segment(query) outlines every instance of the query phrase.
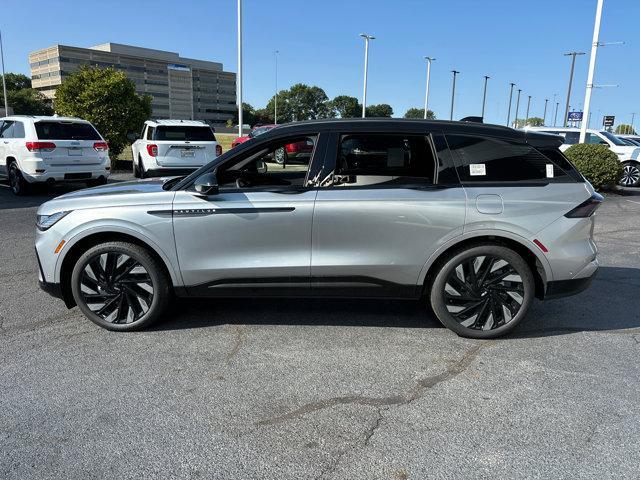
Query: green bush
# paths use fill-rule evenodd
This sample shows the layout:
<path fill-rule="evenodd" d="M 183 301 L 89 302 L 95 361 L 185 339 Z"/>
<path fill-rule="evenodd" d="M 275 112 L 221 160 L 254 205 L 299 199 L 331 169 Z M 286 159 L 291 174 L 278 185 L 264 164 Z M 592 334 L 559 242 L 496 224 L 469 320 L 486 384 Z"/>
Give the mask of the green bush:
<path fill-rule="evenodd" d="M 617 184 L 623 173 L 623 167 L 616 154 L 610 150 L 607 146 L 599 144 L 575 144 L 566 150 L 565 154 L 576 167 L 596 189 L 610 188 Z"/>

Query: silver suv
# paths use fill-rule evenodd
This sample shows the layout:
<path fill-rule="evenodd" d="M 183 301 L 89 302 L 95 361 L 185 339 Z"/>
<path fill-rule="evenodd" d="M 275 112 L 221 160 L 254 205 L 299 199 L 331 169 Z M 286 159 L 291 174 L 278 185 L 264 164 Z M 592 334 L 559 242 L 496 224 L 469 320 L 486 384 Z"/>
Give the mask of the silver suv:
<path fill-rule="evenodd" d="M 508 332 L 523 320 L 533 301 L 578 293 L 589 285 L 598 268 L 593 238 L 594 212 L 603 199 L 559 151 L 562 137 L 490 125 L 456 122 L 369 119 L 316 121 L 280 126 L 237 147 L 186 177 L 127 182 L 69 193 L 44 204 L 38 209 L 36 246 L 42 288 L 65 301 L 68 307 L 78 306 L 89 319 L 106 329 L 124 331 L 139 329 L 161 319 L 173 295 L 185 297 L 267 296 L 388 297 L 426 300 L 443 324 L 462 336 L 488 339 Z M 310 142 L 314 149 L 306 162 L 277 164 L 273 152 L 293 142 Z"/>

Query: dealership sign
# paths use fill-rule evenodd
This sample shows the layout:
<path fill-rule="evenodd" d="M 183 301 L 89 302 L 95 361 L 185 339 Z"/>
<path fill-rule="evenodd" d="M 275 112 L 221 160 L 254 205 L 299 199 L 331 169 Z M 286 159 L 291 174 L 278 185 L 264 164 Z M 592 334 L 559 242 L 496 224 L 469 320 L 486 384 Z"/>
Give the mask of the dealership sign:
<path fill-rule="evenodd" d="M 573 111 L 568 113 L 568 116 L 566 120 L 575 122 L 582 121 L 583 117 L 583 112 L 581 111 Z"/>
<path fill-rule="evenodd" d="M 613 127 L 615 119 L 615 116 L 611 115 L 607 115 L 609 116 L 604 116 L 603 121 L 604 128 L 605 127 Z"/>

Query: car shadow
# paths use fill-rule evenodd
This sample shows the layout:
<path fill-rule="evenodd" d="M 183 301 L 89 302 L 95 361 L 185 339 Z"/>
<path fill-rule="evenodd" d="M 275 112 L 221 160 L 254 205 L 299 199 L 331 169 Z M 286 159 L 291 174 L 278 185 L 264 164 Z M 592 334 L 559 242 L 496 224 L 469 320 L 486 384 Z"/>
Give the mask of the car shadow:
<path fill-rule="evenodd" d="M 442 326 L 422 301 L 413 301 L 374 299 L 307 299 L 231 298 L 227 299 L 176 299 L 166 320 L 155 326 L 153 330 L 174 330 L 207 327 L 223 324 L 284 325 L 313 325 L 404 328 L 433 328 Z M 640 329 L 640 309 L 629 308 L 629 299 L 640 294 L 640 268 L 601 267 L 598 275 L 588 290 L 572 297 L 542 302 L 536 301 L 524 323 L 504 338 L 542 337 L 582 332 Z"/>

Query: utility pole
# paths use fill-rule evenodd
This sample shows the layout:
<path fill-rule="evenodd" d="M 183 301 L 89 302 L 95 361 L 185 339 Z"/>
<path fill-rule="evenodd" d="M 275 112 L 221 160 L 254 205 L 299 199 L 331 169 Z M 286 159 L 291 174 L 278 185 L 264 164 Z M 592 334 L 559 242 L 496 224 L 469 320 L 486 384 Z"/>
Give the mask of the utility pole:
<path fill-rule="evenodd" d="M 546 125 L 546 117 L 547 111 L 548 99 L 545 99 L 544 109 L 543 116 L 543 125 Z"/>
<path fill-rule="evenodd" d="M 9 114 L 8 107 L 9 109 L 7 92 L 6 85 L 5 73 L 3 52 L 2 35 L 0 30 L 0 61 L 2 69 L 3 96 L 4 100 L 5 114 L 7 117 Z"/>
<path fill-rule="evenodd" d="M 366 114 L 366 105 L 367 83 L 368 63 L 369 41 L 376 38 L 373 36 L 362 33 L 359 35 L 365 39 L 365 49 L 364 72 L 363 96 L 362 107 L 362 118 L 365 118 Z"/>
<path fill-rule="evenodd" d="M 526 113 L 525 126 L 527 125 L 529 117 L 530 105 L 531 100 L 532 96 L 530 95 L 529 94 L 528 99 Z"/>
<path fill-rule="evenodd" d="M 277 49 L 275 52 L 275 86 L 274 107 L 274 124 L 278 125 L 277 124 L 277 109 L 278 87 L 278 56 L 279 52 Z"/>
<path fill-rule="evenodd" d="M 483 95 L 482 108 L 481 117 L 484 122 L 485 108 L 486 102 L 487 86 L 488 80 L 490 77 L 485 75 L 484 78 L 484 86 Z"/>
<path fill-rule="evenodd" d="M 569 110 L 569 106 L 573 79 L 575 65 L 576 55 L 585 55 L 585 52 L 578 52 L 574 51 L 574 52 L 565 53 L 564 56 L 571 56 L 572 58 L 570 72 L 568 87 L 565 112 L 563 124 L 564 127 L 567 127 Z"/>
<path fill-rule="evenodd" d="M 599 36 L 603 5 L 604 0 L 598 0 L 595 19 L 592 46 L 590 58 L 588 76 L 585 95 L 584 106 L 584 111 L 583 115 L 588 115 L 589 113 L 593 84 L 597 52 L 599 44 Z M 586 132 L 587 126 L 583 120 L 581 127 L 580 136 L 580 143 L 584 143 L 586 138 Z"/>
<path fill-rule="evenodd" d="M 512 99 L 513 89 L 516 84 L 514 83 L 510 83 L 510 89 L 508 107 L 508 114 L 507 119 L 506 126 L 509 126 L 510 120 L 510 116 Z"/>
<path fill-rule="evenodd" d="M 431 65 L 432 61 L 436 60 L 435 58 L 426 56 L 423 58 L 427 61 L 426 80 L 425 98 L 424 109 L 424 119 L 427 119 L 428 105 L 429 94 L 430 82 L 430 75 Z"/>
<path fill-rule="evenodd" d="M 237 53 L 238 59 L 237 87 L 238 105 L 238 130 L 239 128 L 238 136 L 242 138 L 243 132 L 243 113 L 242 90 L 242 0 L 237 0 L 237 37 L 238 49 Z"/>
<path fill-rule="evenodd" d="M 454 105 L 455 95 L 456 80 L 457 74 L 461 73 L 460 72 L 455 70 L 452 70 L 453 75 L 452 92 L 451 108 L 450 113 L 450 120 L 453 120 Z"/>
<path fill-rule="evenodd" d="M 515 117 L 514 128 L 517 128 L 518 124 L 517 125 L 518 117 L 519 105 L 521 93 L 522 89 L 518 89 L 515 113 Z"/>

